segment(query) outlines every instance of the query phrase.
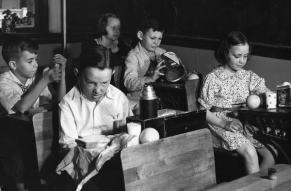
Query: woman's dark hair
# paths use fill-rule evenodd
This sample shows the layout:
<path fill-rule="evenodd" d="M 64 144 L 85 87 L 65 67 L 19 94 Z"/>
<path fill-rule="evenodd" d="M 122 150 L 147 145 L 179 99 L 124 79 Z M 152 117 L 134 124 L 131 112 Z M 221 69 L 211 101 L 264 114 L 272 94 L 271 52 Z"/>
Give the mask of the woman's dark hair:
<path fill-rule="evenodd" d="M 114 69 L 113 68 L 113 66 L 110 61 L 110 50 L 101 46 L 94 42 L 89 42 L 91 43 L 86 43 L 86 46 L 83 46 L 82 51 L 80 56 L 80 60 L 79 71 L 81 73 L 88 67 L 92 67 L 97 68 L 102 70 L 106 68 Z"/>
<path fill-rule="evenodd" d="M 111 18 L 115 18 L 120 20 L 119 16 L 115 14 L 111 13 L 106 13 L 102 15 L 101 15 L 99 19 L 98 18 L 97 27 L 97 37 L 100 37 L 104 35 L 107 35 L 106 27 L 108 23 L 108 19 Z"/>
<path fill-rule="evenodd" d="M 250 47 L 250 44 L 247 38 L 242 32 L 238 31 L 232 31 L 225 37 L 221 40 L 215 52 L 215 57 L 218 62 L 223 65 L 227 64 L 229 60 L 228 53 L 229 55 L 229 50 L 232 48 L 230 47 L 241 44 L 248 44 Z M 250 48 L 251 50 L 251 47 Z"/>
<path fill-rule="evenodd" d="M 139 27 L 138 26 L 138 31 L 143 31 L 141 32 L 145 33 L 150 29 L 151 29 L 152 27 L 153 31 L 158 31 L 163 33 L 164 31 L 164 26 L 163 26 L 154 18 L 145 18 L 141 23 Z"/>

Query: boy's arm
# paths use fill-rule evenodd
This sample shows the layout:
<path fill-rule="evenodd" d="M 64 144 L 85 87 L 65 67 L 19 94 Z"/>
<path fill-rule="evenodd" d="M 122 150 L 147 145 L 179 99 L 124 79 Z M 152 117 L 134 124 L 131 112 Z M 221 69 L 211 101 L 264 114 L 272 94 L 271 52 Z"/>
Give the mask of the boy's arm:
<path fill-rule="evenodd" d="M 124 77 L 124 84 L 128 91 L 137 91 L 142 89 L 145 83 L 155 82 L 163 73 L 160 72 L 161 69 L 165 67 L 164 62 L 164 61 L 159 62 L 157 66 L 154 71 L 153 75 L 151 76 L 139 76 L 139 70 L 142 70 L 139 65 L 139 60 L 135 55 L 131 54 L 132 55 L 129 55 L 125 61 L 125 63 L 126 67 Z"/>
<path fill-rule="evenodd" d="M 141 70 L 139 66 L 139 61 L 137 57 L 133 54 L 131 54 L 126 58 L 125 62 L 126 70 L 125 68 L 124 79 L 124 85 L 129 92 L 141 90 L 145 83 L 152 82 L 154 82 L 153 81 L 152 77 L 144 76 L 139 76 L 139 70 Z"/>
<path fill-rule="evenodd" d="M 53 63 L 58 67 L 60 67 L 61 71 L 61 78 L 59 82 L 58 81 L 57 98 L 58 102 L 60 102 L 62 98 L 63 98 L 66 93 L 66 79 L 65 75 L 66 65 L 67 59 L 61 55 L 60 54 L 56 54 L 55 56 L 54 54 Z"/>
<path fill-rule="evenodd" d="M 49 83 L 60 80 L 61 76 L 60 70 L 57 68 L 56 67 L 51 69 L 48 67 L 43 70 L 43 75 L 41 79 L 32 87 L 30 89 L 13 107 L 12 110 L 15 110 L 13 111 L 23 113 L 29 110 L 33 105 L 41 93 Z"/>

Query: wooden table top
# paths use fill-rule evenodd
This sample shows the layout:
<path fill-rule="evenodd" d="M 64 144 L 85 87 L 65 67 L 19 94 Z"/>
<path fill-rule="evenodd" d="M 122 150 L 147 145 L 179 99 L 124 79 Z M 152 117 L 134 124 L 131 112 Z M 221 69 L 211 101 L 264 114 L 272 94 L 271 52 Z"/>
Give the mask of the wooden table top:
<path fill-rule="evenodd" d="M 224 183 L 217 185 L 216 186 L 206 190 L 207 191 L 272 191 L 290 191 L 291 189 L 291 165 L 285 164 L 278 164 L 273 167 L 278 171 L 274 175 L 278 178 L 274 180 L 269 179 L 267 175 L 268 174 L 267 170 L 260 171 L 260 172 L 249 175 L 230 182 Z"/>

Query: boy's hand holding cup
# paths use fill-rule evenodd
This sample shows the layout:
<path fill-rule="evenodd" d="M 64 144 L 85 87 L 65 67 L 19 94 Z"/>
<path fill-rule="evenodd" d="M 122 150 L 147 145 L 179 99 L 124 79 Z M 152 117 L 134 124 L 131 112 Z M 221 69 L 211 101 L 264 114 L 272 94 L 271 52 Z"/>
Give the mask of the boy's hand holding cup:
<path fill-rule="evenodd" d="M 60 54 L 55 54 L 53 57 L 53 62 L 54 66 L 61 69 L 61 71 L 65 71 L 66 64 L 67 60 L 65 57 Z"/>
<path fill-rule="evenodd" d="M 65 70 L 67 59 L 63 56 L 60 54 L 55 54 L 53 58 L 53 66 L 50 68 L 48 67 L 43 70 L 43 74 L 44 78 L 48 80 L 49 83 L 56 81 L 60 81 L 63 74 L 64 76 L 65 74 Z"/>
<path fill-rule="evenodd" d="M 55 65 L 53 68 L 47 67 L 43 70 L 43 78 L 49 83 L 56 81 L 60 81 L 62 73 L 61 72 L 61 71 L 59 67 Z"/>

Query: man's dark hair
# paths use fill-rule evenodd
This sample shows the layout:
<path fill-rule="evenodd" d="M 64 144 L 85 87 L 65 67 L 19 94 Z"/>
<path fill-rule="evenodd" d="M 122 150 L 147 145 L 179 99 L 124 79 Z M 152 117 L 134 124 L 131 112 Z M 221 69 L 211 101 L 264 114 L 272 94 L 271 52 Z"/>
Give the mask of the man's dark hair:
<path fill-rule="evenodd" d="M 28 52 L 37 54 L 38 46 L 39 45 L 35 42 L 33 40 L 22 37 L 16 36 L 8 36 L 10 37 L 5 37 L 3 44 L 2 51 L 2 56 L 5 61 L 7 64 L 12 60 L 16 60 L 20 58 L 22 52 L 24 51 L 28 51 Z"/>
<path fill-rule="evenodd" d="M 150 29 L 151 29 L 152 27 L 153 31 L 158 31 L 163 33 L 164 31 L 164 26 L 163 26 L 159 23 L 157 19 L 153 18 L 145 18 L 141 23 L 139 27 L 138 26 L 138 31 L 143 31 L 141 32 L 145 33 Z"/>
<path fill-rule="evenodd" d="M 251 48 L 250 44 L 247 38 L 242 32 L 238 31 L 232 31 L 225 37 L 221 40 L 215 52 L 215 57 L 218 62 L 223 65 L 227 64 L 229 60 L 228 53 L 229 55 L 229 51 L 231 48 L 233 46 L 241 44 L 248 44 L 250 47 L 250 51 L 251 49 Z"/>
<path fill-rule="evenodd" d="M 102 70 L 106 68 L 114 69 L 113 68 L 113 66 L 110 61 L 110 50 L 99 45 L 94 41 L 93 42 L 87 43 L 82 47 L 82 51 L 80 57 L 80 59 L 79 72 L 83 72 L 87 67 L 92 67 L 97 68 Z"/>

